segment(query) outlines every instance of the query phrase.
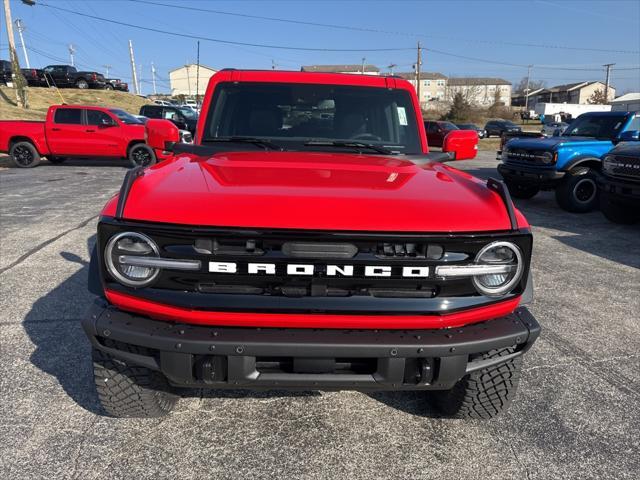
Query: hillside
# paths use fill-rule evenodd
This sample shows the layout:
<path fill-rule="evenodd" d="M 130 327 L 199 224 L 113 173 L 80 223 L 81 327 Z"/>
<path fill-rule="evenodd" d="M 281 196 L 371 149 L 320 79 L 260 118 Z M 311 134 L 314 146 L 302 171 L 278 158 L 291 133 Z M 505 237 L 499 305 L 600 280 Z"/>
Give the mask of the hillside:
<path fill-rule="evenodd" d="M 17 119 L 34 120 L 43 120 L 47 110 L 50 105 L 63 103 L 55 89 L 29 87 L 29 110 L 24 110 L 17 107 L 15 99 L 15 91 L 11 88 L 3 86 L 0 89 L 0 120 L 13 120 Z M 133 94 L 115 91 L 99 90 L 61 89 L 60 93 L 67 104 L 77 104 L 107 106 L 120 108 L 134 114 L 138 113 L 141 106 L 151 102 L 143 98 Z"/>

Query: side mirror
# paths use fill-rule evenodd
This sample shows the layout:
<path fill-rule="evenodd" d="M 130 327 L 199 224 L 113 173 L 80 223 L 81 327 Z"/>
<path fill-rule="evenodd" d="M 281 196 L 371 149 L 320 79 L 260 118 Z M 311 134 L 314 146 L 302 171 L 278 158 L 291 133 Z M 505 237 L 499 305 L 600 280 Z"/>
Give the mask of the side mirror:
<path fill-rule="evenodd" d="M 180 142 L 180 133 L 177 127 L 171 122 L 167 120 L 149 119 L 145 125 L 145 139 L 147 144 L 156 151 L 162 152 L 171 151 L 173 148 L 174 144 Z"/>
<path fill-rule="evenodd" d="M 461 160 L 472 159 L 476 157 L 478 149 L 478 135 L 476 131 L 470 130 L 451 130 L 445 137 L 443 143 L 442 151 L 448 153 L 455 160 Z"/>
<path fill-rule="evenodd" d="M 635 141 L 640 141 L 640 131 L 638 130 L 630 130 L 624 132 L 620 134 L 619 140 L 622 142 Z"/>

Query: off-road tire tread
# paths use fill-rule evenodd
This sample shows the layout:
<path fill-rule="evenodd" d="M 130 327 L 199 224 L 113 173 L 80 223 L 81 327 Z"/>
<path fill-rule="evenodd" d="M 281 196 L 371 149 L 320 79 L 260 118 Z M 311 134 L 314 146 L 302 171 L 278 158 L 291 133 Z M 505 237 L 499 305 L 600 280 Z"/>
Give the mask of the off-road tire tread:
<path fill-rule="evenodd" d="M 98 396 L 101 405 L 107 414 L 114 417 L 155 418 L 167 415 L 173 408 L 178 400 L 177 396 L 169 392 L 166 380 L 160 373 L 143 367 L 126 365 L 100 350 L 93 349 L 92 353 L 95 383 Z M 128 345 L 127 350 L 133 353 L 145 354 L 139 348 Z"/>
<path fill-rule="evenodd" d="M 454 418 L 487 419 L 493 418 L 508 408 L 514 399 L 519 381 L 523 357 L 519 356 L 501 364 L 469 374 L 462 379 L 450 390 L 431 392 L 431 403 L 442 413 L 446 416 Z M 484 359 L 500 357 L 514 352 L 513 347 L 490 351 L 483 355 Z"/>

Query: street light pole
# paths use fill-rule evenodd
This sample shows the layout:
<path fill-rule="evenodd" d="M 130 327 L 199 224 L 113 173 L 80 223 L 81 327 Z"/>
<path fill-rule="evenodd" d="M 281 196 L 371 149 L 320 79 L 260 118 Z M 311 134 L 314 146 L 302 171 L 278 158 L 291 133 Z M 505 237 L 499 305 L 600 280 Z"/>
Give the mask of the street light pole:
<path fill-rule="evenodd" d="M 18 30 L 19 35 L 23 51 L 23 53 L 27 67 L 27 68 L 31 68 L 30 63 L 25 44 L 23 36 L 23 32 L 25 29 L 24 25 L 21 19 L 16 19 L 15 23 Z"/>

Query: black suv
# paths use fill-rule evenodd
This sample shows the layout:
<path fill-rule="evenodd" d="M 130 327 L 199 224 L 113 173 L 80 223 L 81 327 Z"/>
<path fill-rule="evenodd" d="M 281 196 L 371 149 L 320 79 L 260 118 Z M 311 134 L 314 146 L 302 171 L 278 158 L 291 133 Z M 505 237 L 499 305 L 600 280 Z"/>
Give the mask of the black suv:
<path fill-rule="evenodd" d="M 187 130 L 193 135 L 195 135 L 197 125 L 198 115 L 194 110 L 188 107 L 156 105 L 143 105 L 140 110 L 139 115 L 154 119 L 164 119 L 169 120 L 173 123 L 180 129 Z"/>
<path fill-rule="evenodd" d="M 505 133 L 521 133 L 521 127 L 511 121 L 498 119 L 500 120 L 491 120 L 487 122 L 484 128 L 486 132 L 486 139 L 493 135 L 497 136 L 501 136 Z"/>
<path fill-rule="evenodd" d="M 634 141 L 621 142 L 603 158 L 601 174 L 598 178 L 599 195 L 600 199 L 600 209 L 607 219 L 615 223 L 628 224 L 640 221 L 640 141 L 638 141 L 640 132 L 636 131 Z"/>

